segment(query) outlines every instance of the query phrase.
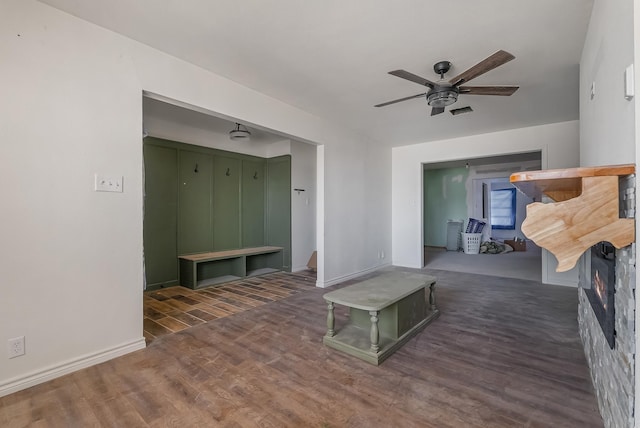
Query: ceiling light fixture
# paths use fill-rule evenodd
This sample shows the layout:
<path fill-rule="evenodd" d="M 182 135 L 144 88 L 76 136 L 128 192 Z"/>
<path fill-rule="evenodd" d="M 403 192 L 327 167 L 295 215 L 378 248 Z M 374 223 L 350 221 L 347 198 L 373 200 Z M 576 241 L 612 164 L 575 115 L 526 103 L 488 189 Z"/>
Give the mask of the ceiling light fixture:
<path fill-rule="evenodd" d="M 251 134 L 247 128 L 243 125 L 236 123 L 236 128 L 229 132 L 229 136 L 231 140 L 240 140 L 249 141 L 251 136 Z"/>
<path fill-rule="evenodd" d="M 440 108 L 451 105 L 457 101 L 458 97 L 458 92 L 455 87 L 453 87 L 450 85 L 438 85 L 427 94 L 428 105 L 435 108 Z"/>

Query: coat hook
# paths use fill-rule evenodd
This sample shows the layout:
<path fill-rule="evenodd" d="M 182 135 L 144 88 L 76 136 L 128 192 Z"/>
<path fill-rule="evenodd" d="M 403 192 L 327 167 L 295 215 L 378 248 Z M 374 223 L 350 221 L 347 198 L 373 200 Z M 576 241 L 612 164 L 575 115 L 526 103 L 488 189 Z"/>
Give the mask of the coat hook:
<path fill-rule="evenodd" d="M 195 166 L 194 172 L 197 173 L 198 173 L 198 163 L 196 163 Z"/>
<path fill-rule="evenodd" d="M 230 168 L 227 168 L 225 175 L 228 176 L 232 175 L 230 173 Z"/>
<path fill-rule="evenodd" d="M 256 170 L 254 173 L 253 179 L 256 180 L 258 179 L 258 175 Z"/>

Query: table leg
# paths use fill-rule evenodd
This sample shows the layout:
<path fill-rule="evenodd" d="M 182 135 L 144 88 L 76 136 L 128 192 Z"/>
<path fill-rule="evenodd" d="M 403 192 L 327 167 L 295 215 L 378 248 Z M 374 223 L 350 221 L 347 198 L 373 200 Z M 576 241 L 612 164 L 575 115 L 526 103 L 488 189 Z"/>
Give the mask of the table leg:
<path fill-rule="evenodd" d="M 434 281 L 429 287 L 429 302 L 431 310 L 435 311 L 437 309 L 436 305 L 435 292 L 435 287 L 436 283 Z"/>
<path fill-rule="evenodd" d="M 378 311 L 370 311 L 369 313 L 371 317 L 371 329 L 370 333 L 371 347 L 371 351 L 375 353 L 379 352 L 379 340 L 378 317 Z"/>
<path fill-rule="evenodd" d="M 334 308 L 334 303 L 332 302 L 328 302 L 327 328 L 327 331 L 326 336 L 328 337 L 332 337 L 336 334 L 334 329 L 335 325 Z"/>

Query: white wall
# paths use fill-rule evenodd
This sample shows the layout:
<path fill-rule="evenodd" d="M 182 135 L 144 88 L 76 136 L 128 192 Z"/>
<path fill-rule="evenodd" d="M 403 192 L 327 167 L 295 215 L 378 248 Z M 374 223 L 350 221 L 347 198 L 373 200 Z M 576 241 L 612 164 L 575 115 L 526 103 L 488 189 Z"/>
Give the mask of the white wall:
<path fill-rule="evenodd" d="M 613 165 L 635 162 L 635 100 L 629 101 L 624 98 L 624 72 L 626 67 L 634 62 L 633 14 L 634 0 L 595 0 L 580 63 L 580 166 Z M 595 82 L 595 96 L 591 100 L 590 93 L 591 85 Z"/>
<path fill-rule="evenodd" d="M 640 373 L 640 358 L 638 358 L 638 346 L 640 327 L 640 300 L 636 296 L 635 303 L 635 318 L 636 344 L 635 348 L 636 356 L 634 360 L 635 366 L 634 405 L 636 415 L 640 406 L 640 376 L 637 374 Z M 638 147 L 640 138 L 638 131 L 640 128 L 640 109 L 634 105 L 634 142 L 634 147 Z M 633 22 L 633 29 L 634 40 L 640 40 L 640 7 L 634 7 Z M 634 86 L 636 89 L 636 95 L 634 98 L 634 104 L 638 103 L 638 95 L 640 92 L 640 64 L 635 64 L 634 69 L 635 73 L 634 80 Z M 634 43 L 634 58 L 640 58 L 640 43 Z M 636 166 L 640 165 L 640 150 L 635 149 L 634 156 Z M 635 229 L 639 231 L 640 225 L 640 216 L 636 215 Z M 636 244 L 636 271 L 640 260 Z M 636 174 L 635 188 L 639 190 L 640 186 L 637 172 Z M 635 417 L 635 428 L 640 427 L 640 417 Z M 636 273 L 635 291 L 639 289 L 639 279 Z M 636 190 L 636 200 L 638 191 Z M 636 211 L 637 209 L 637 201 L 636 203 Z"/>
<path fill-rule="evenodd" d="M 633 63 L 640 55 L 640 11 L 637 0 L 595 0 L 581 59 L 580 94 L 580 145 L 582 166 L 609 165 L 631 163 L 640 164 L 638 156 L 638 137 L 637 130 L 640 125 L 640 112 L 637 106 L 638 95 L 640 91 L 640 64 L 635 63 L 635 80 L 636 95 L 631 101 L 624 98 L 624 72 L 627 66 Z M 635 409 L 640 408 L 640 377 L 636 375 L 640 370 L 640 360 L 637 356 L 637 345 L 636 345 L 635 372 Z M 636 297 L 636 344 L 640 329 L 640 302 Z M 590 98 L 590 91 L 593 81 L 596 89 L 594 98 Z M 640 418 L 635 417 L 635 426 L 640 428 Z M 638 278 L 633 286 L 638 289 Z M 640 188 L 638 184 L 636 173 L 636 189 Z M 640 227 L 636 219 L 636 228 Z"/>
<path fill-rule="evenodd" d="M 283 140 L 270 144 L 266 148 L 265 157 L 270 158 L 290 154 L 292 153 L 292 141 L 287 139 L 288 140 Z"/>
<path fill-rule="evenodd" d="M 321 260 L 319 279 L 329 281 L 367 271 L 381 264 L 367 245 L 382 245 L 389 254 L 389 213 L 390 187 L 380 184 L 374 194 L 367 187 L 390 179 L 389 151 L 365 151 L 374 144 L 359 135 L 221 77 L 32 0 L 4 0 L 0 16 L 0 79 L 4 83 L 0 106 L 3 125 L 0 130 L 1 181 L 12 184 L 4 189 L 0 222 L 2 226 L 0 324 L 0 344 L 15 336 L 26 335 L 26 356 L 0 362 L 0 396 L 16 390 L 144 346 L 142 334 L 142 95 L 144 91 L 282 133 L 295 139 L 324 145 L 323 197 L 317 245 L 329 255 Z M 94 173 L 124 175 L 124 193 L 97 193 L 93 191 Z"/>
<path fill-rule="evenodd" d="M 291 192 L 292 210 L 292 272 L 304 270 L 311 255 L 316 249 L 316 155 L 317 146 L 299 142 L 294 140 L 291 144 L 292 165 L 291 174 L 291 182 L 292 188 Z M 292 189 L 303 189 L 303 191 L 296 191 Z"/>
<path fill-rule="evenodd" d="M 459 138 L 394 148 L 392 152 L 392 248 L 394 265 L 418 268 L 422 268 L 422 194 L 422 164 L 462 159 L 468 159 L 514 153 L 541 151 L 543 168 L 576 167 L 579 159 L 578 122 L 572 121 Z"/>
<path fill-rule="evenodd" d="M 324 253 L 324 282 L 318 285 L 327 286 L 352 278 L 356 274 L 374 270 L 389 264 L 390 244 L 388 229 L 391 221 L 389 203 L 391 177 L 389 151 L 366 144 L 360 144 L 324 146 L 324 174 L 325 178 L 323 199 L 325 207 L 324 216 L 324 228 L 318 229 L 324 233 L 325 242 Z M 334 242 L 339 244 L 328 247 L 328 242 Z M 367 231 L 364 233 L 354 233 L 355 230 Z"/>

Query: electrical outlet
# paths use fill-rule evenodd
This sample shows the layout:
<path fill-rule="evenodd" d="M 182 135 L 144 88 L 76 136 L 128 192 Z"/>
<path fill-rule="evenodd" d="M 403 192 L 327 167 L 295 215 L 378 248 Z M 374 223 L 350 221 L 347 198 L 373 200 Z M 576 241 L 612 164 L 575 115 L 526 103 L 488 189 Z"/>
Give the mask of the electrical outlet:
<path fill-rule="evenodd" d="M 95 191 L 104 192 L 123 192 L 123 176 L 107 176 L 103 175 L 95 174 Z"/>
<path fill-rule="evenodd" d="M 9 359 L 24 355 L 25 353 L 25 339 L 24 335 L 19 337 L 13 338 L 8 340 L 8 357 Z"/>

